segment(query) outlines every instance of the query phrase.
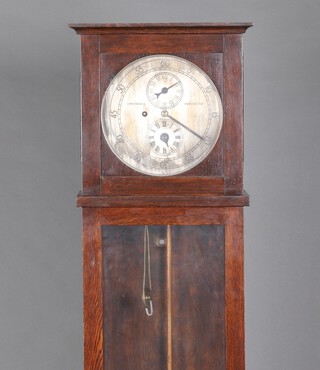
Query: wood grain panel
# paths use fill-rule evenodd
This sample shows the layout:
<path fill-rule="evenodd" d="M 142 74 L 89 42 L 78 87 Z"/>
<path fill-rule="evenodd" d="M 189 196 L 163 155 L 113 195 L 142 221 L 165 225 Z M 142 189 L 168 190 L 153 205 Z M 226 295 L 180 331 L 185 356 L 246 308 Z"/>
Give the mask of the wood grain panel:
<path fill-rule="evenodd" d="M 82 193 L 79 194 L 77 198 L 77 206 L 82 207 L 125 207 L 123 208 L 132 207 L 157 207 L 155 208 L 170 207 L 173 209 L 176 207 L 241 207 L 249 205 L 249 198 L 248 194 L 244 192 L 242 195 L 221 195 L 205 196 L 193 195 L 189 196 L 179 195 L 155 196 L 157 195 L 123 196 L 108 196 L 93 195 Z"/>
<path fill-rule="evenodd" d="M 224 177 L 185 177 L 180 176 L 170 177 L 129 177 L 122 177 L 110 176 L 102 178 L 101 189 L 101 194 L 122 195 L 185 195 L 204 195 L 223 194 L 224 188 Z"/>
<path fill-rule="evenodd" d="M 158 208 L 140 207 L 141 208 L 110 208 L 100 209 L 101 215 L 101 223 L 107 225 L 146 225 L 144 224 L 153 225 L 197 225 L 224 224 L 227 216 L 226 208 L 206 208 L 196 207 L 192 208 L 184 207 L 177 208 L 165 207 Z"/>
<path fill-rule="evenodd" d="M 220 35 L 187 34 L 182 37 L 179 35 L 171 34 L 162 35 L 138 34 L 132 35 L 115 35 L 101 36 L 101 41 L 100 45 L 102 53 L 127 53 L 129 49 L 133 53 L 145 53 L 149 54 L 164 53 L 198 52 L 204 52 L 208 53 L 213 52 L 217 53 L 222 52 L 223 46 L 223 37 Z"/>
<path fill-rule="evenodd" d="M 225 370 L 225 292 L 224 259 L 224 226 L 172 226 L 172 298 L 173 364 L 172 368 L 176 370 L 193 370 L 197 369 L 207 370 L 211 369 L 218 370 Z"/>
<path fill-rule="evenodd" d="M 172 226 L 172 259 L 169 263 L 172 276 L 172 317 L 170 317 L 170 331 L 168 332 L 167 292 L 168 262 L 166 265 L 166 247 L 158 247 L 157 240 L 166 237 L 166 226 L 149 226 L 151 251 L 152 295 L 154 314 L 150 317 L 146 316 L 141 298 L 143 269 L 143 226 L 103 226 L 103 286 L 104 308 L 104 370 L 136 369 L 143 370 L 147 369 L 162 370 L 167 368 L 166 364 L 172 361 L 172 369 L 179 370 L 210 369 L 225 370 L 225 363 L 224 258 L 224 226 Z M 168 359 L 167 344 L 172 342 L 172 352 Z M 168 337 L 172 329 L 172 337 Z"/>
<path fill-rule="evenodd" d="M 152 300 L 154 312 L 152 316 L 147 316 L 141 296 L 142 296 L 144 236 L 144 226 L 103 226 L 103 286 L 104 308 L 104 360 L 106 370 L 136 369 L 143 370 L 162 370 L 166 368 L 166 308 L 165 279 L 166 253 L 165 248 L 157 247 L 157 241 L 160 236 L 165 239 L 166 231 L 164 226 L 155 226 L 149 227 L 151 255 Z"/>

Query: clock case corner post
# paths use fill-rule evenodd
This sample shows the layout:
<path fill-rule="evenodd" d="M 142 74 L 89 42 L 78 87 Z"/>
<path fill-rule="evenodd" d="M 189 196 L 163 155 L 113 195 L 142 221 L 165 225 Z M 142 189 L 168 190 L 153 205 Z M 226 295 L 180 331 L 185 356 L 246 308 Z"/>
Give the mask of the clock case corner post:
<path fill-rule="evenodd" d="M 101 155 L 100 142 L 101 138 L 100 119 L 100 91 L 99 87 L 100 75 L 100 62 L 99 58 L 100 52 L 100 35 L 83 34 L 81 37 L 81 154 L 82 176 L 82 184 L 83 190 L 96 188 L 100 186 L 101 166 Z"/>
<path fill-rule="evenodd" d="M 244 117 L 243 106 L 244 102 L 243 93 L 243 52 L 242 48 L 243 34 L 226 34 L 224 37 L 224 108 L 225 115 L 224 120 L 224 134 L 227 139 L 224 146 L 224 160 L 226 188 L 230 193 L 239 194 L 243 193 L 243 137 Z"/>
<path fill-rule="evenodd" d="M 101 215 L 100 208 L 92 207 L 82 207 L 82 243 L 83 265 L 83 311 L 84 333 L 84 370 L 104 370 L 103 361 L 103 317 L 102 256 Z M 81 91 L 81 146 L 82 196 L 96 192 L 100 187 L 100 175 L 101 171 L 100 148 L 101 133 L 100 126 L 100 92 L 99 88 L 100 74 L 99 58 L 100 44 L 100 35 L 90 34 L 83 33 L 81 37 L 81 79 L 80 83 Z"/>

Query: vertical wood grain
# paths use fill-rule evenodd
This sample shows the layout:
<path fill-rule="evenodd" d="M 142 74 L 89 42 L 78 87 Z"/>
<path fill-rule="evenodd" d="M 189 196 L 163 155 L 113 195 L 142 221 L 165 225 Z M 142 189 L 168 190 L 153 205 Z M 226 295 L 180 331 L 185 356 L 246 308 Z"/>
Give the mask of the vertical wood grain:
<path fill-rule="evenodd" d="M 229 193 L 241 194 L 243 189 L 243 66 L 242 35 L 229 35 L 224 35 L 224 121 L 223 125 L 224 143 L 224 160 L 226 189 Z"/>
<path fill-rule="evenodd" d="M 245 351 L 244 344 L 245 340 L 244 333 L 244 256 L 243 233 L 243 208 L 228 208 L 228 220 L 226 226 L 225 251 L 225 278 L 226 284 L 225 288 L 226 304 L 226 370 L 245 370 Z"/>
<path fill-rule="evenodd" d="M 171 232 L 171 226 L 168 224 L 167 229 L 166 241 L 167 240 L 166 246 L 167 250 L 166 256 L 167 284 L 166 283 L 167 297 L 167 370 L 172 370 L 172 255 Z"/>
<path fill-rule="evenodd" d="M 84 370 L 103 370 L 103 322 L 102 309 L 103 305 L 102 298 L 102 261 L 101 238 L 101 233 L 99 209 L 91 209 L 83 208 L 83 274 L 84 306 Z"/>
<path fill-rule="evenodd" d="M 99 81 L 100 77 L 99 68 L 99 36 L 95 35 L 81 35 L 81 77 L 81 99 L 82 103 L 81 108 L 82 132 L 81 130 L 82 150 L 81 154 L 82 168 L 83 188 L 98 186 L 100 182 L 100 115 L 99 92 Z"/>
<path fill-rule="evenodd" d="M 173 370 L 226 370 L 225 353 L 225 273 L 224 245 L 225 237 L 223 225 L 178 226 L 172 226 L 172 326 Z"/>

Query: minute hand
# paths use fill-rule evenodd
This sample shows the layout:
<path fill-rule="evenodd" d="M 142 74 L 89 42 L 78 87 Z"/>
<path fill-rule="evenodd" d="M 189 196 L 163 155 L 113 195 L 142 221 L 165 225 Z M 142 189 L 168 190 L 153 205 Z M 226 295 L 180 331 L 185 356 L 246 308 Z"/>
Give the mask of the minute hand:
<path fill-rule="evenodd" d="M 169 118 L 183 127 L 191 133 L 197 137 L 202 140 L 204 140 L 204 137 L 203 137 L 194 131 L 190 128 L 185 125 L 168 114 L 167 117 L 169 117 Z"/>

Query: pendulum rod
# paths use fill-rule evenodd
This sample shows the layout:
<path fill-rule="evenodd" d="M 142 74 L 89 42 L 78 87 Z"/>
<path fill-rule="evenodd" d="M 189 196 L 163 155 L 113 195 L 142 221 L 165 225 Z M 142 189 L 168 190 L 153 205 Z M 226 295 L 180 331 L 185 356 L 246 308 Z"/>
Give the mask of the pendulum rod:
<path fill-rule="evenodd" d="M 171 232 L 171 228 L 169 224 L 167 227 L 167 233 L 166 238 L 167 242 L 166 267 L 167 274 L 166 278 L 167 286 L 167 325 L 167 370 L 172 370 L 172 255 Z"/>

